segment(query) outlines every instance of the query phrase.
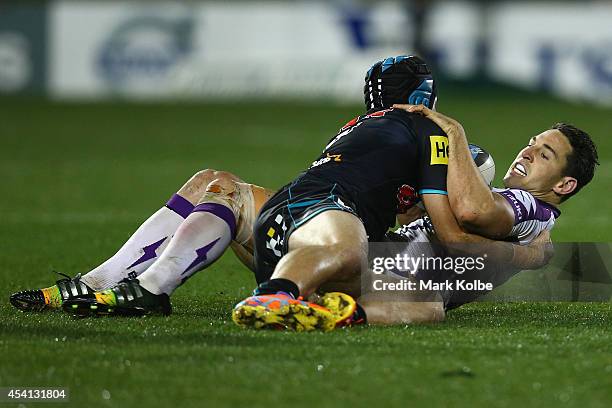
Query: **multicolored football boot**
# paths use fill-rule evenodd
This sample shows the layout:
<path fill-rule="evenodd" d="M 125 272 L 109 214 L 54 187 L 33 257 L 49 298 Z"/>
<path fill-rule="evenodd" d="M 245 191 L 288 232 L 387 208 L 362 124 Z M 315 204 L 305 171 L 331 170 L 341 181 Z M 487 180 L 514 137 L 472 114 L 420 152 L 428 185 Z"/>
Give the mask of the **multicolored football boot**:
<path fill-rule="evenodd" d="M 284 292 L 279 292 L 275 294 L 258 295 L 247 298 L 236 305 L 232 313 L 232 319 L 238 325 L 244 327 L 251 327 L 257 329 L 268 328 L 293 330 L 299 332 L 317 330 L 329 331 L 335 328 L 336 319 L 330 310 L 318 304 L 298 299 Z"/>
<path fill-rule="evenodd" d="M 356 301 L 350 295 L 339 292 L 330 292 L 324 294 L 314 301 L 315 303 L 328 309 L 334 316 L 336 328 L 354 326 L 366 323 L 365 314 L 359 308 Z"/>
<path fill-rule="evenodd" d="M 15 307 L 20 310 L 28 312 L 39 312 L 47 310 L 60 309 L 65 301 L 70 300 L 76 297 L 87 297 L 92 296 L 94 290 L 89 287 L 81 281 L 81 276 L 79 273 L 73 278 L 58 272 L 58 273 L 66 278 L 57 281 L 55 285 L 47 288 L 21 291 L 10 295 L 10 303 Z"/>
<path fill-rule="evenodd" d="M 84 298 L 75 298 L 65 301 L 62 306 L 64 311 L 78 317 L 103 316 L 111 315 L 120 316 L 167 315 L 171 314 L 172 310 L 168 295 L 164 294 L 156 295 L 148 291 L 140 285 L 138 279 L 124 279 L 115 286 L 104 291 L 94 292 L 92 297 Z"/>

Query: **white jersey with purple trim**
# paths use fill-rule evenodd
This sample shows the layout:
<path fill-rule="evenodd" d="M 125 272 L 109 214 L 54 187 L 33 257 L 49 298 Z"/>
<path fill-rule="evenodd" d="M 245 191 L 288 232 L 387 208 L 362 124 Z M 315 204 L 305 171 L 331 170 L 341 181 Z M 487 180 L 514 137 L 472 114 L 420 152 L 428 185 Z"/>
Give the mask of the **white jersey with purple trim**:
<path fill-rule="evenodd" d="M 424 215 L 423 217 L 415 220 L 409 224 L 402 225 L 396 229 L 393 233 L 402 236 L 405 241 L 412 243 L 431 243 L 431 238 L 435 233 L 432 223 L 428 216 Z"/>
<path fill-rule="evenodd" d="M 555 220 L 560 216 L 559 210 L 552 206 L 537 199 L 531 194 L 525 191 L 517 189 L 499 189 L 495 188 L 491 190 L 501 195 L 510 203 L 514 211 L 514 225 L 506 240 L 517 242 L 522 245 L 528 244 L 540 234 L 545 229 L 549 230 L 553 228 Z M 403 255 L 413 258 L 436 256 L 434 245 L 417 245 L 420 243 L 429 243 L 434 241 L 435 231 L 429 217 L 425 216 L 409 224 L 401 226 L 394 231 L 386 234 L 391 241 L 399 241 L 392 236 L 399 236 L 405 241 L 414 245 L 407 245 Z M 444 302 L 445 309 L 449 310 L 466 303 L 474 301 L 477 297 L 487 292 L 471 292 L 447 290 L 441 290 L 440 294 Z M 487 279 L 497 288 L 520 271 L 511 266 L 505 268 L 491 270 Z M 405 275 L 399 274 L 395 271 L 387 271 L 388 275 L 398 278 L 405 278 Z M 452 274 L 445 275 L 447 280 L 461 275 Z"/>
<path fill-rule="evenodd" d="M 507 200 L 513 208 L 515 220 L 513 228 L 506 238 L 509 241 L 515 241 L 522 245 L 528 244 L 532 241 L 544 230 L 550 230 L 553 228 L 555 221 L 560 215 L 560 211 L 556 208 L 542 201 L 537 199 L 530 193 L 526 191 L 518 189 L 505 189 L 493 188 L 492 191 L 499 194 Z M 431 237 L 436 234 L 428 217 L 424 216 L 423 218 L 418 219 L 407 225 L 403 225 L 395 230 L 394 233 L 400 235 L 409 242 L 431 242 Z"/>
<path fill-rule="evenodd" d="M 513 209 L 514 215 L 514 225 L 507 237 L 509 240 L 513 240 L 523 245 L 528 244 L 533 240 L 544 230 L 550 230 L 553 228 L 555 221 L 560 215 L 560 211 L 556 208 L 536 198 L 530 193 L 523 190 L 511 188 L 501 189 L 493 187 L 492 191 L 499 194 L 507 200 Z"/>

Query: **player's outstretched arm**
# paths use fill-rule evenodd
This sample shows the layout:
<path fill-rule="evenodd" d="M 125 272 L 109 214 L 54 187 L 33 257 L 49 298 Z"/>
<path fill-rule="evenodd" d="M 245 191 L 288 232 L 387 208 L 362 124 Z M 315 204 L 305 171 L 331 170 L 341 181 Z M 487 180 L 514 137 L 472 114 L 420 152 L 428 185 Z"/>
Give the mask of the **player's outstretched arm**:
<path fill-rule="evenodd" d="M 471 232 L 494 239 L 500 239 L 506 237 L 510 232 L 514 224 L 514 212 L 506 200 L 498 194 L 492 192 L 482 178 L 472 159 L 464 129 L 459 122 L 438 112 L 433 111 L 422 105 L 393 105 L 409 112 L 421 114 L 434 122 L 447 134 L 449 141 L 449 156 L 447 180 L 447 187 L 451 208 L 461 226 Z"/>
<path fill-rule="evenodd" d="M 424 194 L 422 198 L 439 240 L 443 245 L 452 247 L 453 244 L 481 244 L 479 245 L 460 245 L 460 250 L 481 252 L 485 246 L 490 259 L 496 263 L 509 265 L 517 269 L 537 269 L 546 265 L 552 256 L 552 247 L 548 231 L 543 231 L 530 245 L 519 245 L 501 241 L 497 241 L 463 231 L 451 211 L 448 199 L 445 195 L 431 194 Z M 474 255 L 481 255 L 479 252 Z"/>

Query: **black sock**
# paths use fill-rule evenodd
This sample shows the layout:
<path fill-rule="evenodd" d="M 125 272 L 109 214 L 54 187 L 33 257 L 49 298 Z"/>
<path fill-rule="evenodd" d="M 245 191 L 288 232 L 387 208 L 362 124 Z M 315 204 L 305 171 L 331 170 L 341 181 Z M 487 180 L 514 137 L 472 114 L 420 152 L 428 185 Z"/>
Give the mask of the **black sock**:
<path fill-rule="evenodd" d="M 367 316 L 365 310 L 358 304 L 360 303 L 356 303 L 356 309 L 353 315 L 353 324 L 357 323 L 358 324 L 367 324 Z"/>
<path fill-rule="evenodd" d="M 292 295 L 296 300 L 299 296 L 299 288 L 295 283 L 287 279 L 279 278 L 277 279 L 270 279 L 269 281 L 263 282 L 255 289 L 253 293 L 255 296 L 262 295 L 271 294 L 275 294 L 281 291 Z"/>

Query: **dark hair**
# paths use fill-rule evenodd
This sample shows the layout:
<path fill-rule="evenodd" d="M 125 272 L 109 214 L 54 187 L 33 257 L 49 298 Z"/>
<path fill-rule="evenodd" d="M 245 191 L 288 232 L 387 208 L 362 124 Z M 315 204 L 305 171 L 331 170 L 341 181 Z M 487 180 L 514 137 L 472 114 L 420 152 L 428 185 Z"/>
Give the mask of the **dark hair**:
<path fill-rule="evenodd" d="M 410 103 L 414 104 L 421 103 L 433 108 L 436 98 L 436 85 L 433 79 L 431 71 L 424 60 L 416 56 L 411 55 L 386 58 L 375 63 L 366 73 L 364 89 L 364 100 L 366 107 L 366 111 L 389 108 L 396 103 L 400 104 Z"/>
<path fill-rule="evenodd" d="M 599 164 L 597 150 L 595 145 L 589 134 L 581 130 L 570 124 L 564 123 L 557 123 L 550 128 L 558 130 L 568 139 L 573 151 L 566 158 L 567 162 L 565 168 L 562 172 L 562 176 L 567 176 L 574 177 L 577 181 L 577 186 L 571 193 L 561 196 L 561 203 L 576 194 L 579 190 L 590 182 L 594 176 L 595 166 Z"/>

